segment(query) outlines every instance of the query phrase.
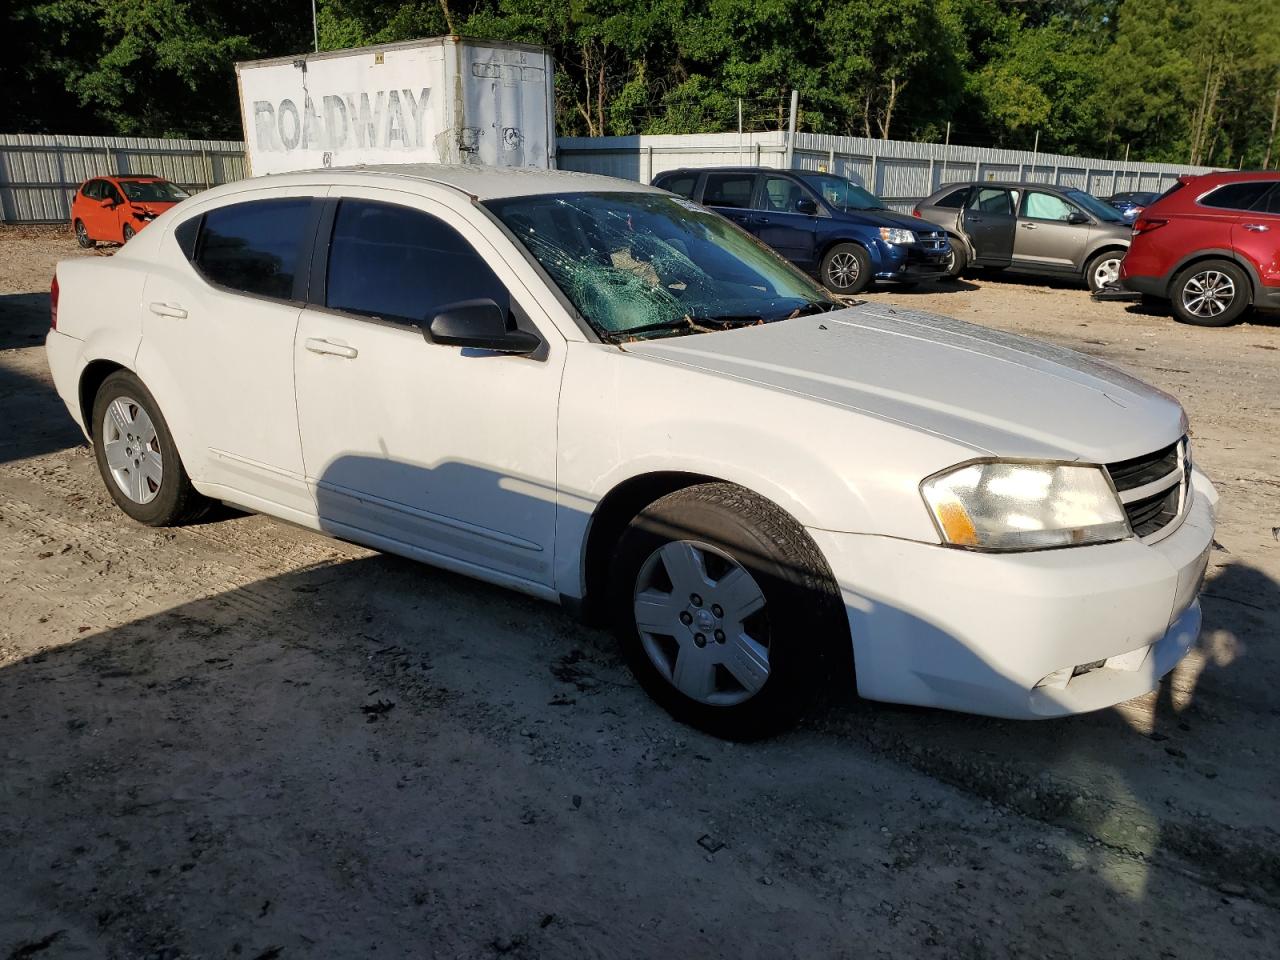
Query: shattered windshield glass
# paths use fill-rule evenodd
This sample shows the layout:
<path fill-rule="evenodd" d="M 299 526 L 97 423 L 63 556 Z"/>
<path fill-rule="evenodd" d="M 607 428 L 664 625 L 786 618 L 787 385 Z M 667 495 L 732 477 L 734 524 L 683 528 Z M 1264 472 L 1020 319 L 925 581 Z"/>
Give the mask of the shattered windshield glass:
<path fill-rule="evenodd" d="M 527 248 L 580 313 L 605 339 L 707 332 L 828 310 L 836 306 L 819 286 L 746 233 L 699 205 L 666 194 L 610 193 L 563 194 L 494 200 L 485 204 Z"/>

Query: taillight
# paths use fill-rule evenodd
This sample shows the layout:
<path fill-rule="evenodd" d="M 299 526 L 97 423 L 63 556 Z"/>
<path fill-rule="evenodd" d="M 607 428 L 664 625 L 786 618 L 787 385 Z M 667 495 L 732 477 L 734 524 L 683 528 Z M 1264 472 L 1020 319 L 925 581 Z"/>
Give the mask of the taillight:
<path fill-rule="evenodd" d="M 1167 224 L 1169 222 L 1167 219 L 1151 218 L 1140 216 L 1133 225 L 1133 232 L 1135 235 L 1149 232 Z"/>
<path fill-rule="evenodd" d="M 59 286 L 56 274 L 52 278 L 50 289 L 51 323 L 51 330 L 57 330 L 57 321 L 59 294 Z"/>
<path fill-rule="evenodd" d="M 921 218 L 922 216 L 919 207 L 913 208 L 912 213 L 913 217 Z"/>

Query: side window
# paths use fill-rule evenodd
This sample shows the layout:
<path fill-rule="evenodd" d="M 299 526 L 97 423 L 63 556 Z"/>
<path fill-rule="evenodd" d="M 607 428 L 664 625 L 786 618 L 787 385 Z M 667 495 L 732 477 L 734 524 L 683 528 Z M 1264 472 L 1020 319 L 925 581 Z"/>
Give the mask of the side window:
<path fill-rule="evenodd" d="M 116 187 L 108 181 L 102 181 L 103 196 L 108 199 L 117 204 L 123 203 L 123 198 Z"/>
<path fill-rule="evenodd" d="M 413 324 L 423 323 L 445 305 L 471 299 L 490 298 L 507 310 L 510 295 L 485 261 L 456 230 L 435 217 L 417 210 L 371 201 L 344 198 L 338 208 L 329 253 L 325 305 L 331 309 Z"/>
<path fill-rule="evenodd" d="M 90 199 L 99 200 L 104 197 L 102 189 L 106 184 L 100 180 L 90 180 L 83 187 L 82 192 L 85 197 Z"/>
<path fill-rule="evenodd" d="M 1027 191 L 1024 202 L 1024 217 L 1035 219 L 1065 222 L 1076 209 L 1066 201 L 1054 195 L 1033 191 Z"/>
<path fill-rule="evenodd" d="M 658 184 L 661 188 L 689 199 L 693 197 L 697 182 L 697 174 L 683 174 L 665 178 Z"/>
<path fill-rule="evenodd" d="M 796 202 L 810 195 L 801 186 L 789 178 L 777 177 L 766 177 L 764 183 L 764 198 L 763 205 L 765 209 L 778 212 L 796 212 Z"/>
<path fill-rule="evenodd" d="M 744 209 L 750 208 L 755 179 L 755 175 L 750 173 L 721 173 L 708 175 L 704 191 L 703 204 L 709 206 Z"/>
<path fill-rule="evenodd" d="M 986 213 L 1008 215 L 1012 216 L 1014 212 L 1013 202 L 1009 191 L 1001 188 L 981 187 L 974 191 L 969 203 L 968 208 Z"/>
<path fill-rule="evenodd" d="M 936 202 L 935 206 L 947 208 L 963 208 L 967 199 L 970 191 L 967 187 L 951 192 Z"/>
<path fill-rule="evenodd" d="M 1280 183 L 1276 183 L 1265 197 L 1259 202 L 1255 204 L 1253 209 L 1257 212 L 1267 213 L 1273 215 L 1280 215 Z"/>
<path fill-rule="evenodd" d="M 1272 182 L 1262 181 L 1231 183 L 1218 188 L 1200 200 L 1200 205 L 1219 209 L 1246 210 L 1252 209 L 1255 203 L 1262 199 L 1272 186 Z"/>
<path fill-rule="evenodd" d="M 214 209 L 205 213 L 195 250 L 194 265 L 210 282 L 249 294 L 288 300 L 294 299 L 294 284 L 299 258 L 311 220 L 312 199 L 308 198 L 281 198 L 240 203 Z"/>

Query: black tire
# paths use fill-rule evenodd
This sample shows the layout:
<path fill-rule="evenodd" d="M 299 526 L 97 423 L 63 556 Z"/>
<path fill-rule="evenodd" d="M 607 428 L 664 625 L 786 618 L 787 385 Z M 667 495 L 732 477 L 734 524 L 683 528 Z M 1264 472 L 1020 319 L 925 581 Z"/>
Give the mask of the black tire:
<path fill-rule="evenodd" d="M 1175 319 L 1182 323 L 1211 327 L 1226 327 L 1238 321 L 1248 307 L 1251 299 L 1250 278 L 1240 266 L 1228 260 L 1207 260 L 1190 265 L 1175 276 L 1171 289 L 1170 304 Z M 1212 307 L 1204 306 L 1199 313 L 1195 309 L 1197 293 L 1210 288 L 1217 292 L 1211 299 L 1222 306 L 1221 312 L 1212 313 Z M 1229 279 L 1230 298 L 1223 296 L 1222 291 L 1228 289 L 1228 285 L 1213 279 L 1215 275 Z"/>
<path fill-rule="evenodd" d="M 950 235 L 951 259 L 945 275 L 945 279 L 958 280 L 967 268 L 969 259 L 966 248 L 958 238 Z"/>
<path fill-rule="evenodd" d="M 1097 292 L 1105 286 L 1105 282 L 1099 282 L 1098 274 L 1101 267 L 1110 261 L 1116 261 L 1117 273 L 1113 279 L 1118 279 L 1118 267 L 1125 254 L 1124 250 L 1111 249 L 1101 251 L 1090 258 L 1084 267 L 1084 278 L 1088 287 L 1091 292 Z"/>
<path fill-rule="evenodd" d="M 192 521 L 207 511 L 211 503 L 192 486 L 173 442 L 172 435 L 162 414 L 152 395 L 133 373 L 121 370 L 110 374 L 103 382 L 94 399 L 91 427 L 96 462 L 107 490 L 122 511 L 138 522 L 152 526 L 170 526 Z M 148 449 L 159 454 L 162 465 L 160 480 L 153 490 L 153 498 L 144 503 L 132 499 L 122 488 L 107 460 L 104 420 L 111 404 L 120 399 L 130 401 L 129 405 L 145 413 L 154 429 L 155 436 Z"/>
<path fill-rule="evenodd" d="M 802 526 L 771 503 L 738 485 L 710 482 L 679 490 L 649 505 L 632 521 L 618 542 L 611 568 L 611 602 L 615 623 L 628 663 L 643 688 L 677 720 L 726 739 L 750 740 L 776 733 L 793 725 L 805 710 L 826 693 L 833 670 L 851 666 L 851 647 L 842 603 L 826 562 Z M 718 591 L 733 563 L 749 574 L 765 600 L 762 609 L 739 622 L 725 609 L 723 625 L 733 634 L 737 623 L 767 649 L 767 677 L 754 693 L 737 680 L 738 667 L 714 666 L 711 698 L 747 696 L 738 703 L 711 703 L 688 696 L 675 686 L 676 664 L 686 649 L 696 658 L 719 655 L 740 664 L 732 655 L 739 648 L 718 629 L 694 650 L 701 621 L 683 620 L 689 612 L 720 611 L 715 598 L 731 600 Z M 689 606 L 672 628 L 687 630 L 681 641 L 654 631 L 642 635 L 637 625 L 636 597 L 661 549 L 672 543 L 694 543 L 704 558 L 706 597 L 689 597 L 703 611 Z M 687 602 L 674 577 L 667 579 L 669 593 L 681 607 Z M 661 669 L 649 649 L 671 658 Z M 851 669 L 845 670 L 844 680 L 852 683 Z"/>
<path fill-rule="evenodd" d="M 823 257 L 820 270 L 820 280 L 826 288 L 834 293 L 842 295 L 852 295 L 863 291 L 869 287 L 873 279 L 870 257 L 866 250 L 858 244 L 850 243 L 841 243 L 832 247 Z"/>
<path fill-rule="evenodd" d="M 82 221 L 78 219 L 74 222 L 74 229 L 78 244 L 82 248 L 90 249 L 96 246 L 96 241 L 89 237 L 86 227 Z"/>
<path fill-rule="evenodd" d="M 125 224 L 122 230 L 123 244 L 128 242 L 137 234 L 131 224 Z"/>

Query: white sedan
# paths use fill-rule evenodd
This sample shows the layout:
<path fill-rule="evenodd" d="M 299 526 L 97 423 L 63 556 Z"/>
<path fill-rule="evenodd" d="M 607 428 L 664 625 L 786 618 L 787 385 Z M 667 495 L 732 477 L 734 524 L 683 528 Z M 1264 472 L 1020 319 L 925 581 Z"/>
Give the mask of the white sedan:
<path fill-rule="evenodd" d="M 56 271 L 48 357 L 59 394 L 92 443 L 107 490 L 127 515 L 147 525 L 182 523 L 216 500 L 495 582 L 615 623 L 635 676 L 676 718 L 728 737 L 755 737 L 791 723 L 833 677 L 870 698 L 1010 717 L 1050 717 L 1105 707 L 1151 690 L 1196 641 L 1202 619 L 1197 598 L 1214 532 L 1215 490 L 1192 463 L 1185 414 L 1174 399 L 1112 368 L 1071 352 L 947 319 L 876 305 L 839 306 L 820 287 L 726 220 L 686 200 L 634 183 L 564 172 L 400 165 L 264 177 L 211 189 L 167 211 L 112 258 L 62 261 Z"/>

